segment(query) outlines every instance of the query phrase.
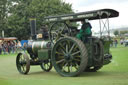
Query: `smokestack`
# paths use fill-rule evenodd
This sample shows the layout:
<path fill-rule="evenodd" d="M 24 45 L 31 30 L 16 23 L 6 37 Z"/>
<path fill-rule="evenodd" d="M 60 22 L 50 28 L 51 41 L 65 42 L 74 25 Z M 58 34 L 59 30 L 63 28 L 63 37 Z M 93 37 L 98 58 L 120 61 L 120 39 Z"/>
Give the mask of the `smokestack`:
<path fill-rule="evenodd" d="M 36 18 L 31 18 L 30 21 L 31 33 L 32 39 L 34 39 L 35 41 L 36 37 Z"/>

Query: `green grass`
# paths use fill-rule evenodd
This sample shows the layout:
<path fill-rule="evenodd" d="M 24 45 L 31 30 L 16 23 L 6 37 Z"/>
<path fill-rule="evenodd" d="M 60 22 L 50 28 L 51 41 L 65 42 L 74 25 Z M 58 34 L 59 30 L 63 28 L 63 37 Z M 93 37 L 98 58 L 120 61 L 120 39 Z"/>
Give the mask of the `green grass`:
<path fill-rule="evenodd" d="M 116 48 L 111 48 L 111 52 L 113 56 L 113 59 L 111 63 L 105 66 L 97 72 L 90 72 L 83 73 L 78 77 L 64 77 L 60 76 L 53 68 L 51 72 L 46 72 L 42 71 L 40 67 L 39 66 L 35 66 L 31 67 L 30 71 L 28 75 L 23 75 L 19 74 L 16 68 L 15 62 L 16 54 L 6 55 L 0 55 L 0 85 L 128 85 L 128 47 L 119 46 Z"/>

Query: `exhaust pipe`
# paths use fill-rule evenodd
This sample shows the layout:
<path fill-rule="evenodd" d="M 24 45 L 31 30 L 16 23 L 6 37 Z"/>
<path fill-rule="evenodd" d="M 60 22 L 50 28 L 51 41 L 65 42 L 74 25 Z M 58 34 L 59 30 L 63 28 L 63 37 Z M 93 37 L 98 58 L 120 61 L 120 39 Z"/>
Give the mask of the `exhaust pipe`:
<path fill-rule="evenodd" d="M 36 40 L 36 18 L 31 18 L 30 21 L 31 32 L 31 36 L 33 40 Z"/>

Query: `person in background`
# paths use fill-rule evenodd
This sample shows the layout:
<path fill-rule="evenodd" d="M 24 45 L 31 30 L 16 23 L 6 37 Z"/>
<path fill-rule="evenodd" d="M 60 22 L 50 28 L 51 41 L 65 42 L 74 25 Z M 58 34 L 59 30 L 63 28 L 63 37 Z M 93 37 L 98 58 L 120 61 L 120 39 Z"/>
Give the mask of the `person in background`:
<path fill-rule="evenodd" d="M 2 53 L 2 43 L 0 43 L 0 56 Z"/>
<path fill-rule="evenodd" d="M 15 43 L 15 49 L 14 47 L 16 54 L 18 51 L 18 42 Z"/>
<path fill-rule="evenodd" d="M 3 40 L 2 49 L 4 53 L 5 55 L 6 53 L 7 47 L 7 43 L 4 41 Z"/>
<path fill-rule="evenodd" d="M 114 41 L 114 46 L 117 47 L 118 42 L 116 38 Z"/>
<path fill-rule="evenodd" d="M 127 47 L 128 45 L 128 39 L 125 39 L 125 47 Z"/>
<path fill-rule="evenodd" d="M 122 38 L 120 41 L 121 46 L 122 44 L 123 46 L 123 42 L 124 42 Z"/>
<path fill-rule="evenodd" d="M 24 52 L 25 52 L 27 48 L 27 44 L 26 41 L 23 45 L 23 48 Z"/>
<path fill-rule="evenodd" d="M 10 45 L 12 53 L 15 53 L 15 42 L 14 41 L 10 41 Z"/>
<path fill-rule="evenodd" d="M 9 40 L 7 43 L 7 51 L 9 55 L 11 52 L 11 42 Z"/>

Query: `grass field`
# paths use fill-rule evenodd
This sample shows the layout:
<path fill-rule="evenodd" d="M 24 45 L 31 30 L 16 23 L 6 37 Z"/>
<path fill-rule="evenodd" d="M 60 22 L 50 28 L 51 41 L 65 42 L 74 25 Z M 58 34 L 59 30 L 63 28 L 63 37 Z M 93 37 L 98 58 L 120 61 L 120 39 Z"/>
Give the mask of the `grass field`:
<path fill-rule="evenodd" d="M 97 72 L 93 72 L 89 73 L 90 72 L 83 73 L 78 77 L 63 77 L 56 73 L 56 70 L 55 72 L 53 68 L 51 72 L 46 72 L 42 71 L 40 67 L 38 66 L 34 67 L 36 66 L 31 67 L 30 71 L 28 75 L 23 75 L 19 74 L 16 68 L 15 62 L 16 56 L 16 54 L 6 55 L 0 55 L 0 85 L 128 85 L 128 47 L 118 46 L 118 48 L 111 48 L 112 56 L 113 54 L 113 59 L 111 64 L 105 66 Z"/>

